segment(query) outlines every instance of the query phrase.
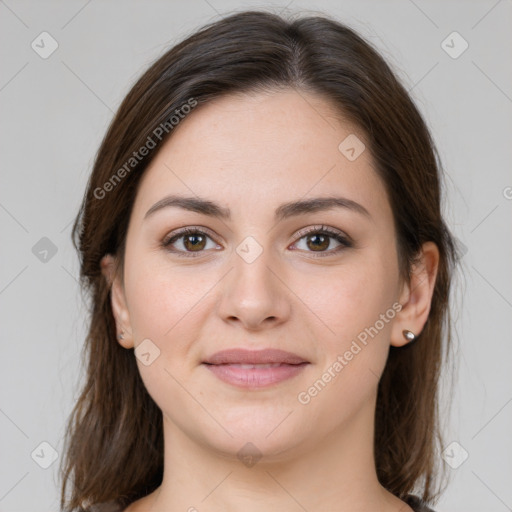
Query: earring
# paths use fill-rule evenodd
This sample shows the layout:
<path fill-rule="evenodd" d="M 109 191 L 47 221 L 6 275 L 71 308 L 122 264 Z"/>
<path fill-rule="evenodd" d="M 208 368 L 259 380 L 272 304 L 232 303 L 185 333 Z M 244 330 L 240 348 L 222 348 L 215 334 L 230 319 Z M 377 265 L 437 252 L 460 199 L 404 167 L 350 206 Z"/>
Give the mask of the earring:
<path fill-rule="evenodd" d="M 124 332 L 122 331 L 118 336 L 118 338 L 119 340 L 123 340 L 124 338 Z"/>
<path fill-rule="evenodd" d="M 410 342 L 414 341 L 416 338 L 417 337 L 412 331 L 408 330 L 403 330 L 403 335 L 406 340 Z"/>

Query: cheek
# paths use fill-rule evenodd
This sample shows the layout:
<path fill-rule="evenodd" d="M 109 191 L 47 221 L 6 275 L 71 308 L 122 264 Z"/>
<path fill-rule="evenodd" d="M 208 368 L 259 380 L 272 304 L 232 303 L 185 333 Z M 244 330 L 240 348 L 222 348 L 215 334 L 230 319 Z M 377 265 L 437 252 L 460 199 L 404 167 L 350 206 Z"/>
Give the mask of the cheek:
<path fill-rule="evenodd" d="M 314 303 L 315 311 L 322 320 L 314 330 L 317 339 L 322 341 L 321 356 L 317 369 L 310 382 L 299 390 L 302 394 L 297 396 L 299 403 L 303 405 L 313 422 L 320 422 L 328 431 L 346 420 L 375 396 L 379 379 L 386 363 L 389 347 L 389 336 L 392 320 L 397 312 L 392 308 L 393 300 L 389 276 L 375 268 L 364 266 L 364 272 L 352 268 L 331 277 L 321 300 Z M 310 284 L 309 290 L 320 291 L 318 281 L 314 280 Z"/>
<path fill-rule="evenodd" d="M 186 326 L 191 327 L 198 324 L 190 319 L 201 310 L 201 299 L 212 285 L 208 276 L 197 276 L 173 266 L 158 255 L 138 253 L 135 251 L 131 257 L 127 256 L 126 267 L 126 291 L 132 329 L 136 341 L 146 338 L 153 338 L 162 342 L 165 340 L 180 339 L 178 333 Z"/>
<path fill-rule="evenodd" d="M 314 297 L 308 305 L 322 320 L 316 329 L 317 338 L 322 340 L 322 358 L 318 373 L 320 389 L 325 384 L 331 391 L 324 394 L 324 398 L 335 408 L 340 396 L 349 401 L 353 401 L 355 406 L 366 396 L 374 391 L 387 359 L 392 322 L 396 315 L 396 308 L 397 269 L 390 254 L 374 252 L 363 259 L 357 259 L 329 275 L 329 279 L 312 279 L 302 283 L 305 296 Z"/>
<path fill-rule="evenodd" d="M 160 279 L 157 272 L 148 273 L 134 270 L 130 276 L 130 282 L 127 282 L 126 290 L 129 301 L 128 305 L 132 330 L 136 344 L 144 338 L 159 340 L 165 332 L 173 326 L 180 312 L 179 307 L 183 303 L 175 299 L 176 293 L 175 287 L 169 287 L 165 281 Z"/>
<path fill-rule="evenodd" d="M 126 259 L 125 285 L 131 326 L 136 346 L 148 339 L 157 347 L 150 345 L 152 354 L 159 354 L 147 365 L 137 358 L 136 360 L 140 375 L 148 392 L 158 406 L 165 411 L 182 410 L 186 407 L 190 407 L 190 399 L 180 385 L 198 363 L 191 353 L 195 342 L 200 336 L 199 328 L 204 321 L 203 315 L 208 302 L 204 296 L 213 285 L 201 278 L 183 272 L 151 254 L 134 251 Z"/>
<path fill-rule="evenodd" d="M 394 317 L 393 303 L 396 297 L 396 291 L 395 272 L 380 262 L 349 266 L 336 273 L 332 273 L 322 283 L 315 280 L 307 286 L 309 297 L 315 289 L 312 309 L 317 312 L 331 333 L 329 338 L 342 346 L 362 332 L 374 325 L 387 312 L 385 326 L 378 324 L 380 331 L 387 332 L 390 326 L 389 320 Z"/>

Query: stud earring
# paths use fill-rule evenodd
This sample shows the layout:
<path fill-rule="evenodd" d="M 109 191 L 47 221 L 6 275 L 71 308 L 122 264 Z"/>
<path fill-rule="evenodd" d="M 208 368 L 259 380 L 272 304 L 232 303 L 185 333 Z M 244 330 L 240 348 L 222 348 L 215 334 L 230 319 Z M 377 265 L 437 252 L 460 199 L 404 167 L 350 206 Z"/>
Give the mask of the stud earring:
<path fill-rule="evenodd" d="M 118 339 L 120 340 L 123 340 L 124 338 L 124 332 L 122 332 L 118 335 Z"/>
<path fill-rule="evenodd" d="M 416 338 L 417 337 L 412 331 L 408 330 L 403 330 L 403 335 L 406 340 L 410 342 L 414 341 Z"/>

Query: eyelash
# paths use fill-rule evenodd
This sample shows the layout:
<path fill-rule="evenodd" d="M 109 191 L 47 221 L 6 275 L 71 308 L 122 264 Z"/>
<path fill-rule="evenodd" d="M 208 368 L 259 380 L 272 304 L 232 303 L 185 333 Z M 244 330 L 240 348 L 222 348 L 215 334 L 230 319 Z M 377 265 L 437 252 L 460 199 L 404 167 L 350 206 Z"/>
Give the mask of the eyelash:
<path fill-rule="evenodd" d="M 342 245 L 334 249 L 325 252 L 305 251 L 313 253 L 313 257 L 327 257 L 336 254 L 345 249 L 353 247 L 352 241 L 341 233 L 327 226 L 321 225 L 299 231 L 297 234 L 299 237 L 296 243 L 308 235 L 315 234 L 326 235 L 334 239 Z M 215 241 L 209 231 L 204 228 L 188 227 L 172 234 L 164 239 L 161 244 L 163 248 L 172 253 L 176 254 L 180 257 L 196 257 L 201 256 L 204 251 L 199 251 L 195 252 L 189 251 L 178 251 L 169 248 L 173 243 L 187 235 L 204 235 Z"/>

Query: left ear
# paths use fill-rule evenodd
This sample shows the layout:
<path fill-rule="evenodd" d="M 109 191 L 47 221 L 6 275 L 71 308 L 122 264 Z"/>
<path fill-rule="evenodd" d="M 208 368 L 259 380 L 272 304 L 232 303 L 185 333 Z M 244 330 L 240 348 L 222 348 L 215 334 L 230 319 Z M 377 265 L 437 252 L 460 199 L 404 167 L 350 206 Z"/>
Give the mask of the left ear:
<path fill-rule="evenodd" d="M 399 302 L 403 307 L 396 316 L 392 327 L 391 336 L 391 345 L 398 347 L 405 345 L 410 342 L 403 336 L 403 330 L 408 330 L 413 332 L 417 336 L 420 334 L 428 318 L 438 269 L 439 257 L 439 251 L 437 245 L 430 241 L 423 244 L 416 262 L 412 268 L 410 282 L 404 284 L 400 295 Z"/>

